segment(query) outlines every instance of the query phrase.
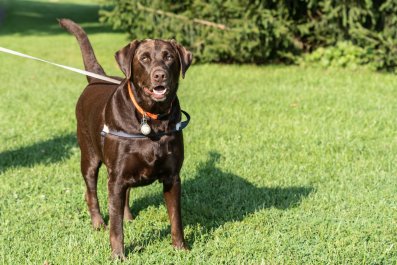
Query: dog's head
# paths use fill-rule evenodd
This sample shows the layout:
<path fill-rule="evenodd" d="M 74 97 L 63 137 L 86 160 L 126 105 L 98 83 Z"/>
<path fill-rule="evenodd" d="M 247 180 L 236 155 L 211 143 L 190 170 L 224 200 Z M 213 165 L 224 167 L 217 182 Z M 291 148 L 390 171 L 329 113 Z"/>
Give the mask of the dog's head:
<path fill-rule="evenodd" d="M 116 60 L 126 77 L 132 81 L 136 89 L 136 93 L 146 102 L 150 105 L 157 102 L 170 102 L 175 96 L 178 86 L 179 77 L 181 72 L 183 78 L 192 61 L 192 54 L 181 45 L 174 41 L 156 40 L 149 39 L 141 41 L 135 40 L 117 52 L 115 55 Z"/>

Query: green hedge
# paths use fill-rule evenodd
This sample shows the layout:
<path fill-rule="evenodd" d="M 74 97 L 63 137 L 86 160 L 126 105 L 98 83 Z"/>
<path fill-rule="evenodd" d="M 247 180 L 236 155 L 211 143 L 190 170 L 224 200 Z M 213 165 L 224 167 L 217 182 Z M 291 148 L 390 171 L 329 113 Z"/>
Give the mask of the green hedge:
<path fill-rule="evenodd" d="M 353 45 L 365 50 L 367 55 L 366 61 L 370 62 L 378 69 L 394 69 L 397 61 L 397 0 L 362 1 L 352 0 L 335 1 L 331 0 L 302 0 L 298 1 L 290 0 L 216 0 L 212 1 L 198 0 L 175 1 L 171 0 L 105 0 L 109 4 L 108 8 L 104 7 L 100 12 L 102 21 L 112 24 L 114 28 L 128 31 L 131 37 L 141 39 L 149 37 L 154 38 L 174 38 L 192 50 L 196 61 L 204 62 L 245 63 L 294 62 L 301 54 L 311 52 L 321 47 L 333 46 L 339 42 L 349 41 Z"/>

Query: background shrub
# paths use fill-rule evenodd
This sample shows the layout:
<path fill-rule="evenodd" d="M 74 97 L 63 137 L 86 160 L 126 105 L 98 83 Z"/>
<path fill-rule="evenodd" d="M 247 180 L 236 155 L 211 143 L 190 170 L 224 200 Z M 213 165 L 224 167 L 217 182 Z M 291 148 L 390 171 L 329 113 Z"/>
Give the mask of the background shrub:
<path fill-rule="evenodd" d="M 352 69 L 356 69 L 358 66 L 364 66 L 370 69 L 375 70 L 379 68 L 379 66 L 373 58 L 376 56 L 373 53 L 372 49 L 366 48 L 362 48 L 351 43 L 352 42 L 342 41 L 333 46 L 325 47 L 321 47 L 317 49 L 311 53 L 306 54 L 301 57 L 298 62 L 302 65 L 313 64 L 318 64 L 324 67 L 344 67 Z"/>
<path fill-rule="evenodd" d="M 348 0 L 341 1 L 325 0 L 278 1 L 270 0 L 187 0 L 183 1 L 167 0 L 104 0 L 109 5 L 101 10 L 101 20 L 111 24 L 114 28 L 126 30 L 132 38 L 175 38 L 194 52 L 195 60 L 203 62 L 243 63 L 296 62 L 299 55 L 311 52 L 321 47 L 329 47 L 341 42 L 339 49 L 345 50 L 349 46 L 360 52 L 358 65 L 370 63 L 373 68 L 391 70 L 395 68 L 397 60 L 397 17 L 397 0 L 364 1 Z M 320 54 L 325 50 L 321 49 L 316 53 Z M 341 52 L 344 57 L 347 61 L 345 52 Z"/>

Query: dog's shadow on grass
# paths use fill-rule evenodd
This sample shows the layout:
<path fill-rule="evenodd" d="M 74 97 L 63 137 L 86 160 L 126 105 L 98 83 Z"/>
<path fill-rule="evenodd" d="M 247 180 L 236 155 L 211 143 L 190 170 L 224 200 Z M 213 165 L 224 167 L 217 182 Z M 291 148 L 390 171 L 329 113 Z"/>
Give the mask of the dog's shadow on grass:
<path fill-rule="evenodd" d="M 10 168 L 25 167 L 31 167 L 37 164 L 48 164 L 53 163 L 69 158 L 72 152 L 73 147 L 77 146 L 77 142 L 75 134 L 71 133 L 55 137 L 51 139 L 35 143 L 31 145 L 22 147 L 17 149 L 0 152 L 0 174 Z"/>
<path fill-rule="evenodd" d="M 183 182 L 182 187 L 182 217 L 184 225 L 190 225 L 194 226 L 198 224 L 208 233 L 227 222 L 243 220 L 246 216 L 260 210 L 273 207 L 280 209 L 287 209 L 298 206 L 304 197 L 306 197 L 313 191 L 313 187 L 303 186 L 281 187 L 257 187 L 241 177 L 229 172 L 225 172 L 218 168 L 216 165 L 220 158 L 220 154 L 215 152 L 211 152 L 207 161 L 199 165 L 196 175 L 193 179 Z M 164 203 L 161 193 L 153 196 L 142 198 L 136 201 L 132 201 L 132 211 L 135 215 L 149 206 L 153 205 L 157 206 Z M 151 238 L 144 239 L 140 243 L 136 242 L 127 247 L 127 252 L 134 252 L 134 244 L 143 245 L 149 242 L 157 239 L 153 232 Z M 168 225 L 168 229 L 159 232 L 161 237 L 166 237 L 170 236 L 170 229 Z M 194 242 L 194 238 L 187 238 L 188 244 L 192 245 Z"/>

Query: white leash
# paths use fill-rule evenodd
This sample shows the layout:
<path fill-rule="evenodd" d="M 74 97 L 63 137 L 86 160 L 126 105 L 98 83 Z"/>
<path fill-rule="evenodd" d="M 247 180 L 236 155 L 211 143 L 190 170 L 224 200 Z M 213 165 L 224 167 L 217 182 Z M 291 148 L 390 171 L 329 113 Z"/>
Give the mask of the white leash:
<path fill-rule="evenodd" d="M 0 46 L 0 51 L 3 52 L 14 55 L 22 57 L 39 61 L 43 62 L 62 68 L 81 74 L 92 77 L 102 80 L 110 82 L 115 84 L 119 84 L 122 82 L 121 81 L 111 78 L 94 73 L 87 71 L 63 65 L 51 62 L 38 58 L 34 57 L 21 53 L 8 49 L 1 47 Z"/>

